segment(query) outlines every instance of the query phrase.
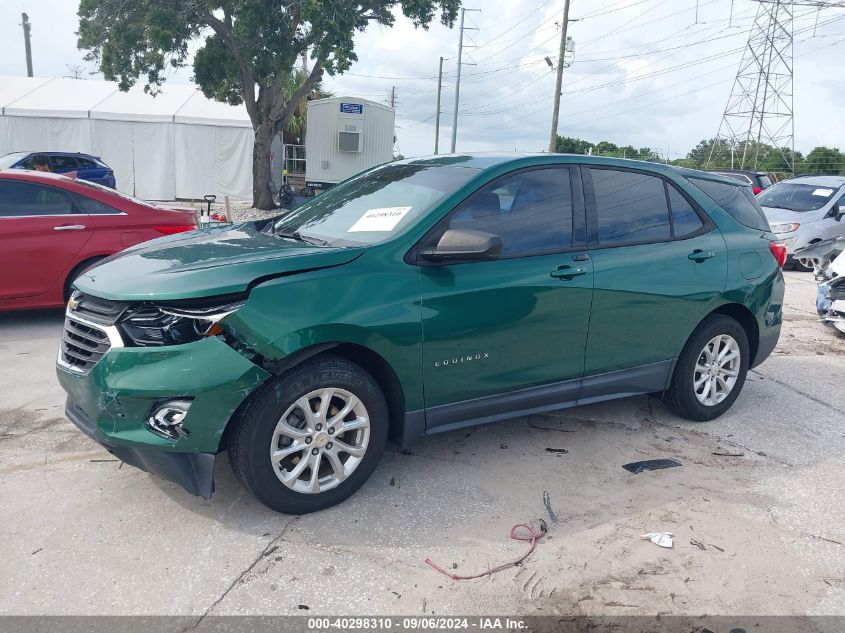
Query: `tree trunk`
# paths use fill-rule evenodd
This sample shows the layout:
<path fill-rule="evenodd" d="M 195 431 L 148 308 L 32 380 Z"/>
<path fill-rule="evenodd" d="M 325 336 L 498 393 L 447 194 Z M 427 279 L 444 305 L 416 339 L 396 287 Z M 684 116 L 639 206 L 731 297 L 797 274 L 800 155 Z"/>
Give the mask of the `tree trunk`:
<path fill-rule="evenodd" d="M 271 167 L 271 146 L 273 135 L 274 125 L 272 121 L 265 121 L 255 130 L 255 137 L 253 157 L 253 204 L 254 208 L 269 210 L 274 208 Z"/>

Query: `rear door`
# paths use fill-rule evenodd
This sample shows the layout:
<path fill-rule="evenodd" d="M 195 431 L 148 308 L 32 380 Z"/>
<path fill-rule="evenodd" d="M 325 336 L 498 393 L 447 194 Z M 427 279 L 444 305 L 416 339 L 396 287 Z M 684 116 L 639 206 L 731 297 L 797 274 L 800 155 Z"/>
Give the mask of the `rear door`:
<path fill-rule="evenodd" d="M 76 262 L 76 256 L 94 232 L 86 214 L 80 213 L 71 196 L 65 191 L 36 183 L 0 178 L 0 271 L 4 271 L 0 279 L 0 299 L 42 295 L 59 284 L 63 287 L 65 277 Z"/>
<path fill-rule="evenodd" d="M 584 247 L 583 197 L 576 169 L 557 166 L 523 170 L 504 176 L 477 191 L 449 215 L 424 242 L 423 247 L 434 246 L 447 229 L 479 230 L 499 236 L 504 244 L 500 257 L 433 264 L 420 263 L 419 274 L 422 301 L 423 343 L 423 371 L 428 428 L 454 426 L 468 420 L 494 416 L 538 405 L 537 398 L 547 397 L 545 404 L 577 398 L 578 381 L 583 373 L 583 360 L 592 291 L 592 269 Z M 526 388 L 555 384 L 559 387 L 494 402 L 487 398 Z"/>
<path fill-rule="evenodd" d="M 590 252 L 594 269 L 594 291 L 585 362 L 585 376 L 596 375 L 621 370 L 646 367 L 639 375 L 657 377 L 669 368 L 694 327 L 708 312 L 713 302 L 724 290 L 727 273 L 726 245 L 720 232 L 690 198 L 669 180 L 645 171 L 598 167 L 583 168 Z M 585 380 L 584 398 L 591 397 Z"/>

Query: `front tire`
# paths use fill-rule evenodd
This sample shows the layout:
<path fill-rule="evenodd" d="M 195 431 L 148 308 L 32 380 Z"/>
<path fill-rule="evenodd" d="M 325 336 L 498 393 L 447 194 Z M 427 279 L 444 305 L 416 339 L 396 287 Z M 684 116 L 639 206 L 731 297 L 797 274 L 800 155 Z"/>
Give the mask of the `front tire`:
<path fill-rule="evenodd" d="M 303 514 L 324 509 L 340 503 L 360 488 L 373 472 L 384 451 L 388 429 L 388 409 L 383 395 L 375 379 L 361 367 L 342 358 L 328 355 L 309 360 L 285 374 L 270 381 L 258 391 L 240 414 L 229 440 L 230 460 L 235 471 L 246 487 L 264 504 L 277 511 L 292 514 Z"/>
<path fill-rule="evenodd" d="M 720 416 L 731 407 L 741 391 L 745 381 L 749 365 L 749 346 L 747 336 L 741 325 L 732 318 L 722 315 L 711 315 L 704 320 L 691 335 L 678 359 L 669 389 L 664 393 L 664 401 L 670 410 L 681 417 L 694 421 L 709 421 Z"/>

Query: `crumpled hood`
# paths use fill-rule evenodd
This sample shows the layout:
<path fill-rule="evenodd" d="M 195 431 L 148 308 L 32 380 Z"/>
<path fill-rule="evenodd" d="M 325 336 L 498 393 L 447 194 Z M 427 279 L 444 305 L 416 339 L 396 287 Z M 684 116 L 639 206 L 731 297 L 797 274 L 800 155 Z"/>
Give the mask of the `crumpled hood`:
<path fill-rule="evenodd" d="M 74 286 L 84 293 L 111 300 L 174 300 L 207 297 L 245 291 L 250 283 L 260 278 L 270 278 L 298 272 L 341 265 L 350 262 L 364 252 L 364 248 L 342 248 L 315 246 L 262 233 L 251 222 L 227 227 L 205 229 L 166 237 L 140 244 L 103 260 L 76 280 Z"/>

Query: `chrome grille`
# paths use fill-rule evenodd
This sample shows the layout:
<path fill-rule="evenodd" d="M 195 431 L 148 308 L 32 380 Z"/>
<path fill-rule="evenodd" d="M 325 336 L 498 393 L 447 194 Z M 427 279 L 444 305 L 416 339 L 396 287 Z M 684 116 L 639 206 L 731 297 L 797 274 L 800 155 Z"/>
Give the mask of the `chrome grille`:
<path fill-rule="evenodd" d="M 78 373 L 86 373 L 97 364 L 109 349 L 122 345 L 119 335 L 113 326 L 102 326 L 81 318 L 68 311 L 65 320 L 58 360 L 59 364 L 66 368 Z"/>

